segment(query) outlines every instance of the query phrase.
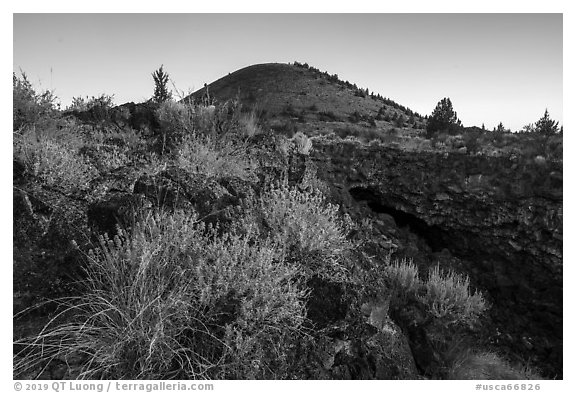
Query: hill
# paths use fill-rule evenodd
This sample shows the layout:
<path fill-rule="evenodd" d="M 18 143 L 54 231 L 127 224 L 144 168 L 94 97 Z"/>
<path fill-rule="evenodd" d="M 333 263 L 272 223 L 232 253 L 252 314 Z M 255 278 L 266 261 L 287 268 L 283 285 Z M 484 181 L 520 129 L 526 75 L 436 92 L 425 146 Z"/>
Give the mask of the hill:
<path fill-rule="evenodd" d="M 184 101 L 204 102 L 207 89 L 211 101 L 220 103 L 237 97 L 247 110 L 255 110 L 266 120 L 273 129 L 292 133 L 297 130 L 313 135 L 330 133 L 336 128 L 348 127 L 350 134 L 363 132 L 382 133 L 393 128 L 409 130 L 424 127 L 425 121 L 420 115 L 405 107 L 378 95 L 368 94 L 366 89 L 362 89 L 347 81 L 341 81 L 336 74 L 330 75 L 306 64 L 297 63 L 293 64 L 270 63 L 249 66 L 236 71 L 213 82 L 191 94 Z"/>

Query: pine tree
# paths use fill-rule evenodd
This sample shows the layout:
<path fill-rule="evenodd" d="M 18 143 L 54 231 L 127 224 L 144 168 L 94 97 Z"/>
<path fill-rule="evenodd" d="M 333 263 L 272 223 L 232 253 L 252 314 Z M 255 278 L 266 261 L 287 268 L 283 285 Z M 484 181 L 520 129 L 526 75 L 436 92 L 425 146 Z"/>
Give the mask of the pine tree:
<path fill-rule="evenodd" d="M 502 122 L 500 122 L 496 128 L 493 130 L 496 132 L 506 132 L 510 130 L 506 130 L 505 127 L 504 127 Z"/>
<path fill-rule="evenodd" d="M 536 131 L 544 135 L 553 135 L 558 132 L 558 121 L 555 121 L 549 118 L 549 114 L 547 108 L 543 117 L 536 122 L 535 127 Z"/>
<path fill-rule="evenodd" d="M 431 137 L 436 131 L 447 131 L 451 133 L 458 131 L 461 127 L 461 123 L 457 116 L 457 113 L 453 109 L 452 104 L 449 98 L 443 98 L 437 105 L 432 114 L 428 119 L 426 130 L 429 137 Z"/>
<path fill-rule="evenodd" d="M 154 95 L 152 99 L 154 102 L 159 103 L 169 100 L 173 97 L 167 87 L 169 79 L 169 75 L 163 70 L 163 64 L 161 67 L 152 74 L 155 84 Z"/>

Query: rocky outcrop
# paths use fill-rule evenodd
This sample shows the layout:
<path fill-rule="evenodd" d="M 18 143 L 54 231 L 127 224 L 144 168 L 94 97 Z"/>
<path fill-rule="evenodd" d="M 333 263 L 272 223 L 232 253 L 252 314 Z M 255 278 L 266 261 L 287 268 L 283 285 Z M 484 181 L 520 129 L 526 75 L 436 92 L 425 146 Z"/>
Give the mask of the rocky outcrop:
<path fill-rule="evenodd" d="M 89 124 L 93 126 L 102 125 L 114 125 L 121 129 L 128 127 L 145 133 L 143 134 L 151 135 L 158 131 L 160 126 L 154 112 L 158 107 L 158 105 L 150 102 L 137 104 L 130 102 L 112 108 L 97 105 L 87 110 L 82 111 L 76 110 L 63 111 L 63 116 L 75 118 L 85 124 Z"/>
<path fill-rule="evenodd" d="M 386 297 L 363 296 L 362 294 L 366 288 L 356 288 L 352 285 L 330 282 L 314 277 L 307 284 L 311 291 L 307 307 L 307 316 L 313 328 L 314 343 L 312 350 L 305 352 L 306 360 L 300 377 L 315 379 L 416 379 L 421 378 L 407 339 L 400 328 L 388 315 L 389 301 Z"/>
<path fill-rule="evenodd" d="M 136 130 L 142 131 L 146 134 L 152 134 L 158 131 L 160 125 L 155 115 L 155 111 L 159 105 L 152 103 L 141 103 L 137 104 L 130 102 L 118 106 L 111 109 L 111 121 L 118 125 L 120 127 L 129 127 Z"/>
<path fill-rule="evenodd" d="M 472 156 L 458 153 L 406 152 L 378 145 L 368 146 L 346 141 L 337 143 L 317 138 L 311 158 L 317 167 L 319 177 L 331 185 L 332 198 L 359 220 L 368 214 L 381 223 L 381 234 L 402 245 L 397 252 L 397 256 L 411 247 L 406 231 L 426 245 L 420 248 L 420 264 L 450 263 L 449 267 L 468 274 L 475 285 L 484 291 L 493 305 L 491 316 L 494 324 L 490 339 L 498 345 L 511 348 L 512 353 L 526 359 L 531 358 L 550 376 L 561 376 L 562 360 L 562 162 L 541 163 L 527 158 Z M 385 224 L 391 217 L 394 223 Z"/>
<path fill-rule="evenodd" d="M 234 209 L 239 206 L 240 202 L 250 194 L 254 192 L 252 183 L 233 177 L 209 178 L 201 174 L 191 174 L 177 167 L 172 167 L 155 175 L 147 175 L 140 178 L 135 183 L 133 192 L 144 196 L 157 207 L 167 208 L 192 209 L 198 213 L 200 219 L 209 224 L 218 225 L 223 229 L 234 221 Z"/>

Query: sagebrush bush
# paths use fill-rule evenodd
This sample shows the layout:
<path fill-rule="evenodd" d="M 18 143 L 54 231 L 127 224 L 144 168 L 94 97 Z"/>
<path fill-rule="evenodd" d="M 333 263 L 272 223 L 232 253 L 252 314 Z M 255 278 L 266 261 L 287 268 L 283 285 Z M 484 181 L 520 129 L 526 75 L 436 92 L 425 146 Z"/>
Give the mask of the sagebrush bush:
<path fill-rule="evenodd" d="M 110 120 L 110 111 L 114 106 L 114 96 L 103 94 L 99 96 L 85 97 L 72 97 L 72 103 L 65 109 L 72 111 L 92 111 L 94 119 L 103 120 Z"/>
<path fill-rule="evenodd" d="M 438 265 L 429 271 L 428 278 L 424 285 L 424 294 L 418 297 L 421 302 L 426 305 L 429 312 L 436 318 L 446 321 L 447 324 L 466 324 L 470 325 L 476 322 L 479 316 L 486 311 L 487 306 L 481 292 L 476 291 L 472 294 L 469 285 L 469 278 L 458 274 L 452 271 L 441 271 Z"/>
<path fill-rule="evenodd" d="M 279 364 L 277 359 L 285 359 L 293 341 L 297 340 L 304 317 L 307 292 L 301 284 L 297 265 L 286 263 L 273 242 L 263 240 L 250 228 L 246 234 L 217 237 L 216 232 L 198 222 L 196 215 L 174 212 L 149 214 L 135 225 L 131 233 L 121 232 L 113 239 L 101 238 L 100 245 L 89 253 L 85 294 L 68 304 L 67 312 L 73 316 L 73 321 L 53 327 L 49 326 L 34 340 L 22 342 L 26 350 L 16 356 L 15 373 L 23 376 L 50 360 L 81 363 L 72 378 L 141 379 L 272 378 L 283 377 L 288 364 Z"/>
<path fill-rule="evenodd" d="M 27 171 L 48 186 L 60 188 L 66 192 L 85 190 L 89 187 L 89 182 L 97 176 L 97 170 L 86 160 L 78 154 L 78 149 L 81 143 L 78 139 L 72 137 L 65 139 L 30 131 L 14 137 L 14 154 L 25 166 Z"/>
<path fill-rule="evenodd" d="M 452 363 L 449 367 L 447 373 L 447 379 L 452 380 L 528 380 L 543 379 L 535 371 L 525 366 L 514 366 L 509 363 L 493 352 L 483 352 L 468 350 L 460 354 Z"/>
<path fill-rule="evenodd" d="M 155 112 L 155 115 L 159 122 L 165 148 L 169 150 L 181 143 L 186 136 L 192 134 L 194 127 L 194 119 L 196 115 L 194 108 L 191 104 L 187 104 L 176 102 L 172 100 L 166 100 L 161 102 Z"/>
<path fill-rule="evenodd" d="M 26 75 L 22 72 L 21 77 L 17 77 L 13 72 L 13 131 L 19 131 L 23 128 L 39 125 L 45 125 L 52 120 L 57 114 L 56 98 L 52 92 L 47 90 L 38 94 L 32 85 L 28 80 Z"/>
<path fill-rule="evenodd" d="M 292 139 L 296 147 L 296 151 L 301 154 L 308 155 L 309 155 L 310 152 L 312 148 L 312 141 L 306 135 L 301 132 L 297 132 Z"/>
<path fill-rule="evenodd" d="M 298 258 L 306 259 L 315 255 L 319 260 L 312 258 L 309 262 L 313 261 L 320 265 L 307 267 L 316 273 L 333 278 L 342 274 L 344 270 L 341 260 L 352 247 L 351 242 L 346 238 L 350 228 L 350 219 L 346 216 L 341 216 L 338 206 L 328 203 L 322 193 L 317 190 L 301 190 L 297 186 L 291 187 L 285 182 L 275 184 L 261 196 L 259 208 L 265 222 L 273 237 L 286 246 L 287 250 Z"/>
<path fill-rule="evenodd" d="M 422 285 L 422 283 L 418 275 L 418 269 L 412 260 L 401 259 L 391 262 L 384 267 L 384 272 L 392 286 L 393 294 L 394 297 L 401 301 L 405 301 L 410 296 L 415 297 Z"/>
<path fill-rule="evenodd" d="M 424 305 L 428 313 L 439 322 L 446 326 L 461 325 L 470 326 L 477 322 L 478 318 L 487 310 L 487 305 L 481 292 L 477 291 L 471 293 L 469 278 L 456 273 L 451 270 L 444 271 L 437 265 L 429 271 L 426 280 L 419 278 L 417 266 L 405 259 L 400 261 L 397 260 L 386 265 L 384 271 L 393 290 L 393 302 L 401 307 L 409 299 L 413 299 Z"/>
<path fill-rule="evenodd" d="M 230 176 L 239 178 L 250 181 L 256 181 L 256 176 L 257 162 L 250 157 L 245 146 L 231 141 L 217 140 L 214 137 L 194 134 L 185 138 L 176 153 L 176 161 L 180 167 L 192 173 L 199 173 L 204 174 L 209 177 L 217 178 Z"/>

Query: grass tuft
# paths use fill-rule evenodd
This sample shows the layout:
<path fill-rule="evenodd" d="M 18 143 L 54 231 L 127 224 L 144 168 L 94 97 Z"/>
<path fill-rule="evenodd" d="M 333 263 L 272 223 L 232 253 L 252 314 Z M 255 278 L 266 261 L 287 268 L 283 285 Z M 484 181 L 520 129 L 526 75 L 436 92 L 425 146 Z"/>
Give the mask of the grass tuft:
<path fill-rule="evenodd" d="M 225 235 L 217 238 L 215 231 L 199 223 L 196 216 L 178 212 L 171 214 L 161 212 L 147 215 L 129 233 L 122 231 L 112 239 L 102 235 L 99 246 L 89 252 L 85 294 L 69 301 L 59 319 L 65 315 L 68 322 L 58 325 L 54 319 L 38 336 L 16 342 L 22 349 L 15 357 L 15 376 L 29 375 L 56 361 L 68 363 L 74 362 L 72 378 L 91 379 L 184 379 L 274 377 L 283 373 L 276 359 L 285 357 L 291 341 L 296 340 L 305 316 L 306 291 L 300 282 L 297 266 L 285 263 L 274 244 L 260 239 L 252 229 L 245 235 Z"/>
<path fill-rule="evenodd" d="M 447 374 L 447 379 L 452 380 L 537 380 L 542 378 L 537 372 L 526 366 L 513 366 L 493 352 L 481 352 L 469 350 L 464 352 L 457 357 L 450 367 Z"/>

